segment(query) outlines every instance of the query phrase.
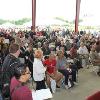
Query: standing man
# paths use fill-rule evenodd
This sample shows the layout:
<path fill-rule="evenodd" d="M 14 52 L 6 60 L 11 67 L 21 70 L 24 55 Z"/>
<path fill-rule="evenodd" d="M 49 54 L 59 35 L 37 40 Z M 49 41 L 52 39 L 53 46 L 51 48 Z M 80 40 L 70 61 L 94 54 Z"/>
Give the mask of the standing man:
<path fill-rule="evenodd" d="M 5 100 L 6 97 L 8 99 L 6 100 L 10 100 L 10 83 L 11 79 L 14 75 L 14 73 L 16 65 L 18 65 L 20 62 L 18 58 L 18 57 L 20 53 L 20 46 L 17 44 L 11 44 L 9 48 L 9 53 L 4 60 L 2 67 L 2 82 L 1 80 L 2 87 L 2 95 L 4 100 Z"/>

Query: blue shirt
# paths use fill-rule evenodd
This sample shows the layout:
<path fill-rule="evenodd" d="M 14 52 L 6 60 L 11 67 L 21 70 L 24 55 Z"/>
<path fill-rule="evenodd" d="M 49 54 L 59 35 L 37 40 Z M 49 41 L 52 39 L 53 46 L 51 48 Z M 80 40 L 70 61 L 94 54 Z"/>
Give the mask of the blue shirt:
<path fill-rule="evenodd" d="M 61 59 L 57 59 L 57 65 L 56 63 L 57 69 L 65 69 L 68 63 L 67 62 L 66 58 L 64 57 Z"/>

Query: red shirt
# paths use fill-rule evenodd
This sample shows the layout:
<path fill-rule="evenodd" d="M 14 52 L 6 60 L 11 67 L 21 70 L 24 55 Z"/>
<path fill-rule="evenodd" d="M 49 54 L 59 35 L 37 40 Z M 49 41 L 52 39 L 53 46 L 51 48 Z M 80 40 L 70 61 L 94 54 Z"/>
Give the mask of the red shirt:
<path fill-rule="evenodd" d="M 70 54 L 72 58 L 75 58 L 77 55 L 77 48 L 76 50 L 73 46 L 70 50 Z"/>
<path fill-rule="evenodd" d="M 48 66 L 47 67 L 47 72 L 51 73 L 50 74 L 54 73 L 56 65 L 56 60 L 51 60 L 47 59 L 44 61 L 44 65 Z"/>
<path fill-rule="evenodd" d="M 32 96 L 32 92 L 31 91 L 28 87 L 29 86 L 23 85 L 25 86 L 22 86 L 17 89 L 13 92 L 11 96 L 12 100 L 33 100 Z M 14 76 L 11 80 L 10 88 L 10 92 L 12 92 L 14 88 L 20 84 L 21 84 Z"/>
<path fill-rule="evenodd" d="M 42 32 L 37 32 L 36 35 L 38 36 L 42 36 Z"/>

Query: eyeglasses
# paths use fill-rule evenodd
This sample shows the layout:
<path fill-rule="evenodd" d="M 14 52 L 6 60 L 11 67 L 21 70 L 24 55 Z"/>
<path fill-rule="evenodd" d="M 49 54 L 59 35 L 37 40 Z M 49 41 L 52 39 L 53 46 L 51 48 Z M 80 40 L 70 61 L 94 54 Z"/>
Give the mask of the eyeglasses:
<path fill-rule="evenodd" d="M 28 72 L 22 75 L 31 74 L 31 72 L 30 72 Z"/>
<path fill-rule="evenodd" d="M 31 72 L 26 72 L 28 73 L 24 73 L 27 74 L 31 74 Z"/>

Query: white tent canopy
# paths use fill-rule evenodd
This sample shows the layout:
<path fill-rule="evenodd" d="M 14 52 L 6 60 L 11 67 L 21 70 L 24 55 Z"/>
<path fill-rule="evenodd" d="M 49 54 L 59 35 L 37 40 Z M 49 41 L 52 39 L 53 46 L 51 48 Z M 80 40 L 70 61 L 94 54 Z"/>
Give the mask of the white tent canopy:
<path fill-rule="evenodd" d="M 97 23 L 100 21 L 98 19 L 91 17 L 92 18 L 88 18 L 84 19 L 84 21 L 79 23 L 79 25 L 84 26 L 100 26 L 100 23 Z"/>
<path fill-rule="evenodd" d="M 15 28 L 16 26 L 16 25 L 9 22 L 5 23 L 0 26 L 3 28 Z"/>
<path fill-rule="evenodd" d="M 32 25 L 32 21 L 30 21 L 25 23 L 21 26 L 26 27 L 31 27 Z"/>
<path fill-rule="evenodd" d="M 62 21 L 54 19 L 37 19 L 36 22 L 36 26 L 41 26 L 54 25 L 65 25 L 66 23 Z M 28 22 L 27 22 L 23 24 L 24 27 L 28 27 L 32 26 L 32 21 Z"/>
<path fill-rule="evenodd" d="M 51 18 L 49 19 L 46 18 L 42 19 L 38 19 L 36 20 L 36 24 L 37 26 L 42 25 L 46 26 L 47 25 L 65 25 L 66 23 L 62 21 L 55 19 Z"/>

